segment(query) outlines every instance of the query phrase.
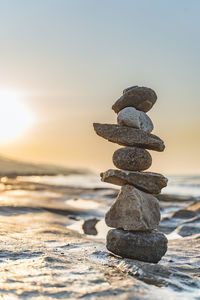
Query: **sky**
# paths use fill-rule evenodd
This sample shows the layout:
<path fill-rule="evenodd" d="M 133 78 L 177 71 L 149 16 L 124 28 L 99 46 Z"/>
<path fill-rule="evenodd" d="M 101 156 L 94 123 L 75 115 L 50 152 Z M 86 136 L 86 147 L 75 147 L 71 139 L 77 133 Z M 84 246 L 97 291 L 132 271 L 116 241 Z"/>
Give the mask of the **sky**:
<path fill-rule="evenodd" d="M 83 167 L 99 172 L 113 167 L 111 154 L 119 147 L 95 135 L 92 125 L 93 122 L 116 123 L 116 115 L 111 109 L 112 104 L 120 97 L 124 88 L 134 85 L 150 87 L 156 91 L 159 99 L 148 114 L 153 121 L 155 128 L 153 132 L 165 141 L 166 149 L 163 153 L 151 152 L 153 158 L 152 171 L 168 174 L 200 174 L 200 161 L 199 157 L 200 141 L 200 91 L 199 87 L 200 73 L 200 1 L 196 0 L 151 0 L 47 0 L 37 1 L 17 0 L 0 0 L 0 37 L 1 41 L 0 54 L 0 104 L 2 109 L 5 105 L 6 101 L 5 93 L 16 95 L 19 106 L 23 103 L 27 110 L 14 109 L 9 105 L 10 111 L 18 115 L 18 119 L 6 113 L 0 127 L 4 132 L 9 127 L 15 128 L 27 116 L 35 121 L 28 125 L 20 136 L 12 137 L 6 141 L 0 138 L 0 154 L 28 161 L 45 162 L 72 167 Z"/>

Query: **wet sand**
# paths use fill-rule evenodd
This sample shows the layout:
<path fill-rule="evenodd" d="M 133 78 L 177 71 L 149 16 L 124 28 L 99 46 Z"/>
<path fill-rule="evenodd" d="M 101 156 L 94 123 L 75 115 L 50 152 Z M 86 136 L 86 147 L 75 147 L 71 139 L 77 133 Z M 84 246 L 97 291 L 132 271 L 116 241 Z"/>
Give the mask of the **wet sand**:
<path fill-rule="evenodd" d="M 200 299 L 200 204 L 199 200 L 193 197 L 168 196 L 160 197 L 162 220 L 159 228 L 169 237 L 169 245 L 168 252 L 158 264 L 151 264 L 128 259 L 123 259 L 108 253 L 105 247 L 105 237 L 107 229 L 103 220 L 104 213 L 118 193 L 118 189 L 100 187 L 94 188 L 47 184 L 21 178 L 15 179 L 8 179 L 4 178 L 0 186 L 1 243 L 0 252 L 0 299 L 115 299 Z"/>

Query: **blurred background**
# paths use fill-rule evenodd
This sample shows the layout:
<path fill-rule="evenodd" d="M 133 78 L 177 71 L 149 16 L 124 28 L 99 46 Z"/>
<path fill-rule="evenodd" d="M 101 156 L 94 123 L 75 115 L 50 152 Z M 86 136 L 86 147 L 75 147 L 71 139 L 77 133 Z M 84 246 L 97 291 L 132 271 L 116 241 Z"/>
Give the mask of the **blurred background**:
<path fill-rule="evenodd" d="M 54 164 L 74 168 L 84 168 L 99 172 L 112 167 L 112 153 L 117 146 L 100 138 L 93 132 L 92 122 L 116 123 L 116 114 L 110 109 L 115 100 L 120 97 L 124 88 L 133 85 L 147 86 L 155 90 L 158 96 L 157 102 L 149 113 L 154 123 L 155 128 L 153 132 L 165 141 L 166 149 L 164 153 L 153 153 L 153 164 L 151 169 L 168 175 L 179 174 L 200 174 L 199 150 L 200 146 L 200 121 L 199 117 L 200 103 L 200 91 L 199 87 L 200 69 L 199 53 L 200 49 L 200 21 L 199 16 L 200 2 L 195 0 L 189 1 L 182 0 L 172 1 L 148 0 L 132 1 L 104 0 L 100 1 L 86 0 L 28 1 L 24 0 L 14 1 L 0 1 L 0 36 L 1 40 L 0 57 L 0 97 L 1 113 L 0 152 L 2 156 L 29 162 Z"/>

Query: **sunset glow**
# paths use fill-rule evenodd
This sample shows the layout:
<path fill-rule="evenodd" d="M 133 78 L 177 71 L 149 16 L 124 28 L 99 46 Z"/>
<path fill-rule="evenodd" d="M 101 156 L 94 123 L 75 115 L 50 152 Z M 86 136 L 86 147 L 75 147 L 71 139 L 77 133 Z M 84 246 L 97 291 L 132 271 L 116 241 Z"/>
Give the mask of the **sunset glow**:
<path fill-rule="evenodd" d="M 26 132 L 33 122 L 33 118 L 32 114 L 28 108 L 29 107 L 26 107 L 25 103 L 20 100 L 18 95 L 12 92 L 2 91 L 0 93 L 0 110 L 1 114 L 0 121 L 0 143 L 6 143 L 14 141 Z"/>
<path fill-rule="evenodd" d="M 127 0 L 125 6 L 123 1 L 110 0 L 106 1 L 79 0 L 75 1 L 22 1 L 1 1 L 1 22 L 0 33 L 5 41 L 1 47 L 0 92 L 0 126 L 0 155 L 35 162 L 41 162 L 89 169 L 100 172 L 111 167 L 113 153 L 118 146 L 98 138 L 93 129 L 93 122 L 117 124 L 117 116 L 111 108 L 114 102 L 121 97 L 123 89 L 134 85 L 150 87 L 156 92 L 158 98 L 153 108 L 148 113 L 154 124 L 153 133 L 165 141 L 166 148 L 163 154 L 150 151 L 153 158 L 152 171 L 164 174 L 200 174 L 199 150 L 200 146 L 200 120 L 199 116 L 200 106 L 200 91 L 199 87 L 200 69 L 199 49 L 200 21 L 199 15 L 200 1 L 159 1 Z"/>

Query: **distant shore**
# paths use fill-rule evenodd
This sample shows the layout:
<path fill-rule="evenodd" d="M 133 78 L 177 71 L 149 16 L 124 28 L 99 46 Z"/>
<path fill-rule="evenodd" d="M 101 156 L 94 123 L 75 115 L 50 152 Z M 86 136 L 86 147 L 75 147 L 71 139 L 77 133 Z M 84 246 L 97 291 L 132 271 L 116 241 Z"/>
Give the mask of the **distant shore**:
<path fill-rule="evenodd" d="M 46 176 L 65 175 L 69 175 L 73 174 L 82 175 L 91 173 L 89 170 L 83 169 L 70 168 L 59 166 L 47 164 L 40 164 L 25 162 L 20 161 L 0 156 L 0 177 L 5 177 L 14 178 L 18 176 Z"/>

